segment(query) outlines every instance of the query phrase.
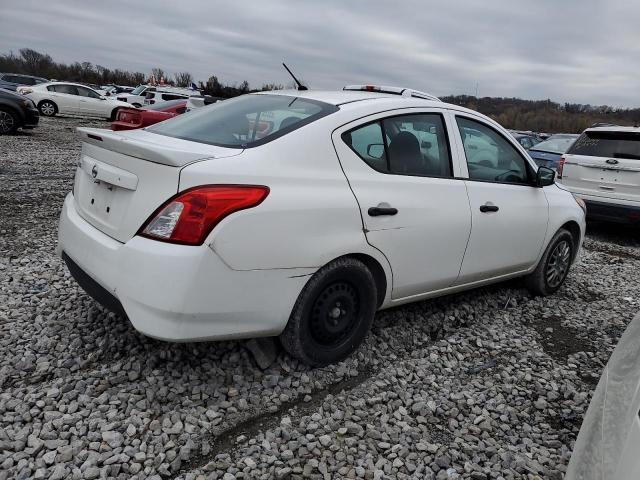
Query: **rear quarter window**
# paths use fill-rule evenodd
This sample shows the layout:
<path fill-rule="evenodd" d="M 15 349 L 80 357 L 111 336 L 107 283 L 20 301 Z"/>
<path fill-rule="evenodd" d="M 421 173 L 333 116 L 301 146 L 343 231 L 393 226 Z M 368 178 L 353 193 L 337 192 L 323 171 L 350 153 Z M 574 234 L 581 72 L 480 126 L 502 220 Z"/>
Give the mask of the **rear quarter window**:
<path fill-rule="evenodd" d="M 625 132 L 585 131 L 574 143 L 567 153 L 569 154 L 600 157 L 615 158 L 640 159 L 640 132 Z"/>

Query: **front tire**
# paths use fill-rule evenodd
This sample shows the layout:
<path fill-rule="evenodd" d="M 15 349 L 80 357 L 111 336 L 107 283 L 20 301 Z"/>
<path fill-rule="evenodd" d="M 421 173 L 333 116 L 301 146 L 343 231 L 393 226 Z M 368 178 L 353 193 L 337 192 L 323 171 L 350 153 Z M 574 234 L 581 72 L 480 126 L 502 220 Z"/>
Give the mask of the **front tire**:
<path fill-rule="evenodd" d="M 329 263 L 313 275 L 298 297 L 286 327 L 280 336 L 280 340 L 284 348 L 294 357 L 311 366 L 320 366 L 339 361 L 345 358 L 358 348 L 365 338 L 369 330 L 375 314 L 377 294 L 375 282 L 371 273 L 363 263 L 353 258 L 345 257 Z"/>
<path fill-rule="evenodd" d="M 556 292 L 564 282 L 568 274 L 575 252 L 575 245 L 574 240 L 570 232 L 564 229 L 560 229 L 554 236 L 547 247 L 538 265 L 534 271 L 525 278 L 525 282 L 527 287 L 533 295 L 547 296 Z"/>
<path fill-rule="evenodd" d="M 20 121 L 16 113 L 9 109 L 5 108 L 0 108 L 0 135 L 4 135 L 14 133 L 19 126 Z"/>
<path fill-rule="evenodd" d="M 51 117 L 55 116 L 58 110 L 57 105 L 53 102 L 49 100 L 42 100 L 38 105 L 39 112 L 44 116 Z"/>

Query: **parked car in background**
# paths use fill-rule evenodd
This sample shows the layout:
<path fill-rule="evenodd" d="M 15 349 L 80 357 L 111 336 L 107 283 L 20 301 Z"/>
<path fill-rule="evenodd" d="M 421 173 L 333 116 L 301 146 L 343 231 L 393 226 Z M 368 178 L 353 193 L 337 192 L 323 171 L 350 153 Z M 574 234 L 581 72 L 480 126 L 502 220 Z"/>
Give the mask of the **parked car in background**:
<path fill-rule="evenodd" d="M 187 111 L 191 111 L 191 110 L 215 103 L 225 100 L 221 97 L 217 97 L 206 95 L 203 96 L 190 96 L 187 100 Z"/>
<path fill-rule="evenodd" d="M 554 134 L 548 139 L 537 144 L 529 149 L 529 154 L 538 166 L 543 166 L 548 168 L 557 169 L 561 157 L 579 136 L 576 134 Z"/>
<path fill-rule="evenodd" d="M 62 82 L 51 82 L 30 87 L 19 87 L 18 92 L 32 100 L 37 106 L 40 113 L 45 116 L 54 116 L 58 114 L 73 114 L 102 117 L 111 120 L 115 118 L 118 108 L 129 107 L 127 103 L 118 101 L 111 97 L 104 97 L 94 90 L 81 84 Z"/>
<path fill-rule="evenodd" d="M 640 444 L 640 421 L 639 417 L 640 405 L 640 315 L 636 315 L 620 338 L 601 376 L 586 413 L 573 449 L 565 480 L 628 480 L 640 478 L 640 456 L 637 449 Z"/>
<path fill-rule="evenodd" d="M 510 132 L 515 139 L 527 150 L 528 150 L 541 141 L 538 138 L 532 135 L 525 134 L 516 132 Z"/>
<path fill-rule="evenodd" d="M 9 90 L 0 88 L 0 135 L 13 133 L 19 128 L 31 129 L 37 126 L 39 121 L 39 116 L 38 111 L 33 101 L 23 96 Z"/>
<path fill-rule="evenodd" d="M 186 99 L 193 95 L 197 96 L 201 95 L 200 91 L 195 89 L 166 86 L 144 85 L 138 85 L 131 93 L 125 94 L 119 94 L 116 98 L 120 101 L 126 102 L 137 107 L 141 107 L 146 104 L 152 104 L 156 102 L 180 99 Z"/>
<path fill-rule="evenodd" d="M 16 91 L 17 87 L 23 85 L 30 86 L 49 82 L 49 80 L 39 77 L 27 75 L 20 74 L 4 73 L 0 73 L 0 88 L 9 90 Z"/>
<path fill-rule="evenodd" d="M 99 94 L 106 96 L 110 96 L 115 95 L 117 94 L 117 90 L 116 86 L 112 85 L 108 85 L 104 86 L 100 86 L 99 88 L 95 89 Z"/>
<path fill-rule="evenodd" d="M 119 109 L 115 120 L 111 125 L 111 129 L 115 131 L 136 129 L 146 127 L 151 125 L 168 119 L 187 111 L 187 100 L 172 100 L 155 104 L 140 109 L 132 107 L 124 108 Z"/>
<path fill-rule="evenodd" d="M 586 129 L 582 134 L 562 157 L 557 175 L 564 186 L 582 198 L 587 203 L 587 214 L 589 218 L 626 223 L 640 224 L 640 127 L 605 126 Z"/>
<path fill-rule="evenodd" d="M 377 310 L 521 276 L 534 294 L 549 295 L 559 290 L 581 246 L 585 225 L 583 204 L 554 182 L 555 171 L 536 167 L 523 148 L 498 123 L 474 111 L 440 101 L 432 95 L 403 88 L 350 85 L 342 91 L 284 91 L 244 95 L 190 112 L 144 129 L 116 132 L 87 128 L 77 129 L 83 145 L 72 192 L 66 196 L 60 219 L 58 251 L 81 286 L 107 307 L 125 314 L 136 329 L 152 337 L 173 341 L 207 340 L 278 335 L 288 353 L 311 365 L 323 365 L 346 357 L 363 342 Z M 490 144 L 482 163 L 475 160 L 470 143 L 463 144 L 463 132 L 474 131 L 474 145 Z"/>

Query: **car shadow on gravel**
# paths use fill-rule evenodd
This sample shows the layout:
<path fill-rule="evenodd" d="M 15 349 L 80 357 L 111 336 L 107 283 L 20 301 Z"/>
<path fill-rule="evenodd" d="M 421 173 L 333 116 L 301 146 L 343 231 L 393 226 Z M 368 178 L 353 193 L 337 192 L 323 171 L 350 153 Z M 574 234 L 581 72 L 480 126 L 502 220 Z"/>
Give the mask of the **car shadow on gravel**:
<path fill-rule="evenodd" d="M 562 325 L 562 318 L 555 315 L 531 323 L 530 325 L 541 337 L 540 342 L 543 349 L 548 355 L 557 360 L 563 361 L 568 359 L 569 356 L 580 352 L 590 352 L 594 349 L 589 341 L 581 337 L 581 332 L 574 328 Z"/>

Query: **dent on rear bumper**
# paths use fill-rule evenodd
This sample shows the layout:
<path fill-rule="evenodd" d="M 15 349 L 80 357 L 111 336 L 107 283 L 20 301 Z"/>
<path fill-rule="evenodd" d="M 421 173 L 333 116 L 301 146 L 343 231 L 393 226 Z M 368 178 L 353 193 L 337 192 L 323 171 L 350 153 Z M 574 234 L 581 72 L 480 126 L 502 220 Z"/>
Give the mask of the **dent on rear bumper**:
<path fill-rule="evenodd" d="M 66 198 L 60 220 L 58 252 L 64 252 L 92 278 L 119 300 L 134 328 L 146 335 L 163 340 L 178 341 L 194 341 L 274 335 L 282 332 L 297 297 L 312 272 L 308 269 L 288 269 L 235 271 L 228 268 L 213 251 L 206 246 L 194 247 L 168 244 L 139 237 L 135 237 L 123 244 L 97 230 L 78 215 L 73 204 L 73 197 L 71 193 Z"/>

